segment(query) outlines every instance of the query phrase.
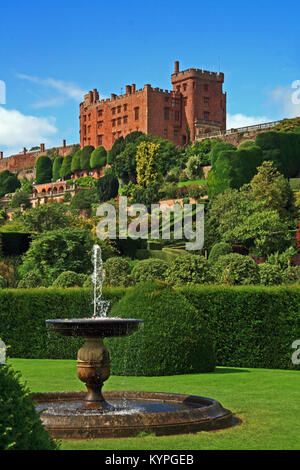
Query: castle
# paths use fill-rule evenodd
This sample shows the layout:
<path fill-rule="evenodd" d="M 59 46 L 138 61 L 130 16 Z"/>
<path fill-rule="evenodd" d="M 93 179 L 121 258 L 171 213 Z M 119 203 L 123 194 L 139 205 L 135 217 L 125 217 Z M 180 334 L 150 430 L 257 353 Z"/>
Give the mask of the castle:
<path fill-rule="evenodd" d="M 226 129 L 226 94 L 222 90 L 224 79 L 224 74 L 200 70 L 192 68 L 183 71 L 179 71 L 179 62 L 175 61 L 174 74 L 171 75 L 172 91 L 153 88 L 147 83 L 143 89 L 137 90 L 135 84 L 127 85 L 125 94 L 117 96 L 111 93 L 111 98 L 99 100 L 99 94 L 96 88 L 84 96 L 84 100 L 80 105 L 80 148 L 90 145 L 95 147 L 104 146 L 106 150 L 110 150 L 115 140 L 134 131 L 139 131 L 161 137 L 172 141 L 179 146 L 185 146 L 189 141 L 194 142 L 196 135 Z"/>
<path fill-rule="evenodd" d="M 176 61 L 171 80 L 173 87 L 171 91 L 153 88 L 148 83 L 141 89 L 137 90 L 135 84 L 127 85 L 125 94 L 118 96 L 112 93 L 110 99 L 99 100 L 99 92 L 95 89 L 84 96 L 84 100 L 80 105 L 80 147 L 91 145 L 95 147 L 104 146 L 106 150 L 110 149 L 116 139 L 135 131 L 139 131 L 161 137 L 172 141 L 179 146 L 185 146 L 189 141 L 194 142 L 197 136 L 207 133 L 226 131 L 226 94 L 222 90 L 224 79 L 224 74 L 192 68 L 183 71 L 179 71 L 179 62 Z M 29 179 L 35 176 L 35 163 L 40 156 L 48 154 L 44 144 L 40 144 L 40 149 L 28 152 L 25 147 L 22 153 L 3 158 L 3 152 L 0 152 L 0 172 L 6 170 L 18 173 L 19 178 L 25 177 Z M 65 139 L 62 146 L 56 148 L 59 155 L 65 156 L 71 152 L 73 145 L 66 145 Z"/>

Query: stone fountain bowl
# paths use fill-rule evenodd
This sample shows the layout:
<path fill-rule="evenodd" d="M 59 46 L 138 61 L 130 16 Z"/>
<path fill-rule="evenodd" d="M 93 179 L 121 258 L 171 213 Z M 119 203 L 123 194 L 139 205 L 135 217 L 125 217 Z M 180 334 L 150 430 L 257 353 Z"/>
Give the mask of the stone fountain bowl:
<path fill-rule="evenodd" d="M 130 335 L 130 334 L 138 329 L 143 320 L 134 319 L 112 318 L 107 318 L 95 317 L 97 318 L 61 319 L 46 320 L 46 324 L 50 326 L 52 330 L 64 336 L 79 337 L 86 337 L 84 338 L 95 337 L 101 338 L 110 337 L 118 337 Z"/>

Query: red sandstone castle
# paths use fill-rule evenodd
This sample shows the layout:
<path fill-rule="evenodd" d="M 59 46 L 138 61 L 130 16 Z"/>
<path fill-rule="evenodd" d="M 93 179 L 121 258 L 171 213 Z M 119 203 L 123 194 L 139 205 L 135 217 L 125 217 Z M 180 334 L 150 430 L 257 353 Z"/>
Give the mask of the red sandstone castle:
<path fill-rule="evenodd" d="M 125 94 L 118 96 L 112 93 L 110 99 L 99 100 L 99 92 L 95 89 L 84 96 L 84 100 L 80 105 L 80 148 L 89 145 L 96 147 L 103 145 L 108 151 L 112 146 L 115 140 L 134 131 L 139 131 L 171 140 L 178 146 L 184 146 L 189 139 L 193 142 L 196 136 L 218 130 L 226 130 L 226 93 L 223 93 L 222 87 L 224 80 L 224 74 L 194 69 L 195 68 L 179 71 L 179 62 L 176 60 L 174 72 L 171 76 L 171 80 L 173 87 L 172 91 L 153 88 L 147 83 L 143 89 L 136 90 L 135 84 L 126 86 Z"/>

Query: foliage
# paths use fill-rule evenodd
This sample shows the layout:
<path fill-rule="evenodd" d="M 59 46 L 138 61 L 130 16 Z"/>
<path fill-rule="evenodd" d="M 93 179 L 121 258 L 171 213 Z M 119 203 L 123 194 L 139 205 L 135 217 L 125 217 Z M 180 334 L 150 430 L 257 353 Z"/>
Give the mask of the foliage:
<path fill-rule="evenodd" d="M 16 175 L 12 173 L 8 170 L 3 170 L 5 171 L 0 172 L 0 197 L 2 197 L 6 194 L 15 192 L 15 190 L 21 186 L 20 182 Z"/>
<path fill-rule="evenodd" d="M 60 170 L 60 177 L 63 178 L 67 178 L 71 175 L 72 171 L 71 169 L 72 157 L 71 155 L 68 155 L 64 157 Z"/>
<path fill-rule="evenodd" d="M 211 337 L 206 328 L 206 324 L 202 317 L 183 295 L 165 283 L 148 281 L 128 290 L 126 294 L 117 305 L 114 305 L 111 311 L 111 316 L 117 316 L 123 318 L 135 318 L 144 320 L 145 326 L 121 341 L 114 338 L 108 339 L 106 343 L 111 350 L 111 363 L 112 373 L 116 375 L 132 375 L 153 376 L 182 374 L 213 371 L 215 367 L 215 356 Z"/>
<path fill-rule="evenodd" d="M 207 260 L 203 256 L 197 255 L 189 255 L 185 256 L 180 256 L 175 258 L 171 263 L 169 267 L 166 272 L 166 281 L 173 285 L 180 285 L 189 283 L 198 284 L 208 282 L 210 277 L 209 272 L 209 265 Z"/>
<path fill-rule="evenodd" d="M 233 253 L 221 256 L 220 256 L 213 266 L 211 271 L 215 281 L 219 283 L 230 285 L 242 285 L 257 284 L 259 281 L 259 277 L 258 268 L 254 260 L 248 256 L 244 256 L 236 253 Z"/>
<path fill-rule="evenodd" d="M 96 149 L 94 147 L 89 145 L 90 146 L 86 146 L 81 150 L 80 159 L 80 163 L 81 167 L 80 169 L 84 170 L 88 170 L 91 168 L 90 165 L 90 160 L 92 152 Z"/>
<path fill-rule="evenodd" d="M 152 142 L 148 142 L 144 141 L 139 144 L 137 148 L 136 157 L 137 167 L 136 165 L 137 177 L 137 183 L 139 187 L 146 188 L 148 185 L 159 182 L 161 178 L 161 175 L 158 168 L 158 152 L 159 144 L 155 144 Z"/>
<path fill-rule="evenodd" d="M 82 318 L 91 317 L 93 312 L 92 294 L 90 289 L 76 288 L 51 288 L 19 289 L 0 289 L 0 335 L 8 346 L 10 345 L 9 351 L 10 357 L 33 358 L 40 359 L 44 358 L 63 359 L 76 359 L 78 350 L 84 342 L 80 339 L 63 337 L 51 331 L 46 324 L 46 319 L 70 318 Z M 107 300 L 114 306 L 124 294 L 124 288 L 103 288 L 103 298 Z"/>
<path fill-rule="evenodd" d="M 100 146 L 98 147 L 92 151 L 90 158 L 90 167 L 92 168 L 96 168 L 103 167 L 106 165 L 107 161 L 107 153 L 104 147 L 102 146 Z"/>
<path fill-rule="evenodd" d="M 146 259 L 138 262 L 134 267 L 132 271 L 132 274 L 136 282 L 142 282 L 150 280 L 165 280 L 166 271 L 168 268 L 168 263 L 162 260 L 153 258 L 151 259 Z"/>
<path fill-rule="evenodd" d="M 32 242 L 29 249 L 23 257 L 23 263 L 19 268 L 21 276 L 32 270 L 38 273 L 50 284 L 57 278 L 59 274 L 65 271 L 74 271 L 78 273 L 88 273 L 91 269 L 91 254 L 92 240 L 90 232 L 80 229 L 62 228 L 39 234 Z"/>
<path fill-rule="evenodd" d="M 116 158 L 125 148 L 125 142 L 123 136 L 119 137 L 121 138 L 116 139 L 111 149 L 108 153 L 108 156 L 107 163 L 112 164 L 114 164 Z"/>
<path fill-rule="evenodd" d="M 49 231 L 54 230 L 60 228 L 68 227 L 70 225 L 71 217 L 68 212 L 68 208 L 62 204 L 54 201 L 46 204 L 43 204 L 31 209 L 25 211 L 21 219 L 29 232 L 36 232 L 41 233 L 45 231 Z"/>
<path fill-rule="evenodd" d="M 15 287 L 16 279 L 16 274 L 14 266 L 11 263 L 3 261 L 0 261 L 0 275 L 5 282 L 5 287 L 12 288 L 10 287 Z"/>
<path fill-rule="evenodd" d="M 7 287 L 6 286 L 6 281 L 3 276 L 0 275 L 0 289 L 3 288 Z"/>
<path fill-rule="evenodd" d="M 52 169 L 52 173 L 53 181 L 58 181 L 56 180 L 60 179 L 60 172 L 61 168 L 64 158 L 61 156 L 57 156 L 54 160 Z"/>
<path fill-rule="evenodd" d="M 201 159 L 198 156 L 194 155 L 196 156 L 191 156 L 187 162 L 186 167 L 186 174 L 189 179 L 192 180 L 203 177 L 203 172 Z"/>
<path fill-rule="evenodd" d="M 105 273 L 105 284 L 112 286 L 127 286 L 133 283 L 130 274 L 131 271 L 129 263 L 127 259 L 119 257 L 110 257 L 105 263 L 104 267 Z"/>
<path fill-rule="evenodd" d="M 36 164 L 36 184 L 40 184 L 47 183 L 51 182 L 52 176 L 52 162 L 50 158 L 46 156 L 40 156 L 37 161 Z"/>
<path fill-rule="evenodd" d="M 206 166 L 211 164 L 210 157 L 210 153 L 214 147 L 217 143 L 221 142 L 220 139 L 216 138 L 214 139 L 206 139 L 199 141 L 195 141 L 194 144 L 186 147 L 185 152 L 187 159 L 192 156 L 196 156 L 200 159 L 202 166 Z"/>
<path fill-rule="evenodd" d="M 253 146 L 255 146 L 255 141 L 251 139 L 247 139 L 240 143 L 238 147 L 239 149 L 246 148 Z"/>
<path fill-rule="evenodd" d="M 53 287 L 62 288 L 77 287 L 81 287 L 83 283 L 83 280 L 81 276 L 77 273 L 73 271 L 65 271 L 60 274 L 53 283 L 52 285 Z"/>
<path fill-rule="evenodd" d="M 18 284 L 18 288 L 31 288 L 42 287 L 42 286 L 46 287 L 47 285 L 40 274 L 38 272 L 32 271 L 28 271 L 24 276 L 19 282 Z"/>
<path fill-rule="evenodd" d="M 209 258 L 208 259 L 210 263 L 215 263 L 218 259 L 221 256 L 229 254 L 232 252 L 232 248 L 230 244 L 224 242 L 220 242 L 213 245 L 211 250 L 209 254 Z"/>
<path fill-rule="evenodd" d="M 283 274 L 281 269 L 278 265 L 267 263 L 266 262 L 258 265 L 259 271 L 260 280 L 260 284 L 268 286 L 274 285 L 278 285 L 283 283 Z"/>
<path fill-rule="evenodd" d="M 97 191 L 94 187 L 94 189 L 82 190 L 76 193 L 73 197 L 70 204 L 70 207 L 74 209 L 83 210 L 88 210 L 90 214 L 92 204 L 99 202 L 99 196 Z"/>
<path fill-rule="evenodd" d="M 113 170 L 111 169 L 110 169 L 104 173 L 106 174 L 101 178 L 97 180 L 97 188 L 99 195 L 100 202 L 104 202 L 117 197 L 118 194 L 119 184 L 118 180 Z"/>
<path fill-rule="evenodd" d="M 217 364 L 222 366 L 282 369 L 300 369 L 299 365 L 293 365 L 291 361 L 292 350 L 291 346 L 295 338 L 300 338 L 300 323 L 299 312 L 300 286 L 281 286 L 267 287 L 259 286 L 200 286 L 184 287 L 180 290 L 186 297 L 201 313 L 208 323 L 209 331 L 213 332 L 216 349 L 216 358 Z"/>
<path fill-rule="evenodd" d="M 73 155 L 71 163 L 71 171 L 74 172 L 81 169 L 81 150 L 79 150 Z"/>
<path fill-rule="evenodd" d="M 127 184 L 131 181 L 136 182 L 136 161 L 137 143 L 129 142 L 125 147 L 123 151 L 115 157 L 114 163 L 114 167 L 116 176 L 122 180 L 123 184 Z"/>
<path fill-rule="evenodd" d="M 21 191 L 17 191 L 14 195 L 11 202 L 11 208 L 18 208 L 22 206 L 24 208 L 29 208 L 31 207 L 31 203 L 29 198 L 29 194 L 20 190 Z"/>
<path fill-rule="evenodd" d="M 0 449 L 5 450 L 57 450 L 58 446 L 43 426 L 38 413 L 35 409 L 34 402 L 30 395 L 29 391 L 20 381 L 21 375 L 8 366 L 4 365 L 0 367 L 0 413 L 1 417 L 0 426 Z"/>
<path fill-rule="evenodd" d="M 224 151 L 232 151 L 236 150 L 236 148 L 233 144 L 225 142 L 221 141 L 223 142 L 218 142 L 214 145 L 209 154 L 209 158 L 212 166 L 214 167 L 217 160 L 218 160 L 219 156 L 220 153 Z"/>
<path fill-rule="evenodd" d="M 287 180 L 277 170 L 274 166 L 273 162 L 269 161 L 265 161 L 257 168 L 258 172 L 253 178 L 250 184 L 255 198 L 268 201 L 268 207 L 277 210 L 278 213 L 284 216 L 289 215 L 296 216 L 295 202 L 294 200 L 293 193 Z"/>

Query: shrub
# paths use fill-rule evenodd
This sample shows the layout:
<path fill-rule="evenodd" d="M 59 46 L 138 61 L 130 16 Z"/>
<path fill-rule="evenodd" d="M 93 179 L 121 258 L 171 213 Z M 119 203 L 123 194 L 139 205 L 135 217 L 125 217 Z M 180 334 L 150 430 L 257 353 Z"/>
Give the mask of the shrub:
<path fill-rule="evenodd" d="M 239 144 L 238 148 L 240 149 L 243 148 L 247 148 L 253 146 L 255 146 L 256 145 L 255 141 L 251 139 L 248 139 Z"/>
<path fill-rule="evenodd" d="M 53 283 L 52 286 L 55 287 L 67 288 L 70 287 L 78 287 L 82 286 L 83 282 L 82 279 L 79 274 L 74 272 L 75 271 L 66 271 L 61 273 Z"/>
<path fill-rule="evenodd" d="M 278 285 L 283 283 L 283 275 L 282 271 L 278 265 L 267 263 L 263 263 L 258 265 L 260 280 L 260 284 L 266 285 L 267 286 L 274 285 Z"/>
<path fill-rule="evenodd" d="M 283 278 L 283 282 L 289 284 L 299 284 L 300 282 L 300 266 L 289 266 L 285 269 L 284 269 L 282 274 Z"/>
<path fill-rule="evenodd" d="M 166 281 L 173 285 L 179 285 L 189 283 L 203 283 L 208 282 L 210 278 L 209 273 L 209 265 L 207 261 L 203 256 L 195 255 L 188 255 L 175 258 L 171 263 L 169 267 L 166 272 Z"/>
<path fill-rule="evenodd" d="M 0 275 L 0 288 L 5 288 L 6 286 L 6 282 L 3 276 Z"/>
<path fill-rule="evenodd" d="M 93 288 L 93 284 L 91 276 L 88 276 L 86 280 L 83 282 L 82 287 L 85 288 Z"/>
<path fill-rule="evenodd" d="M 64 157 L 60 170 L 59 174 L 61 178 L 67 178 L 71 175 L 72 171 L 71 168 L 72 160 L 72 156 L 70 155 L 68 155 Z"/>
<path fill-rule="evenodd" d="M 207 372 L 213 371 L 215 367 L 215 356 L 211 338 L 201 315 L 189 302 L 185 297 L 171 287 L 164 283 L 149 281 L 128 290 L 126 294 L 117 305 L 112 308 L 111 315 L 123 318 L 135 318 L 144 320 L 144 326 L 127 338 L 112 338 L 106 341 L 111 352 L 111 365 L 112 373 L 116 375 L 131 375 L 154 376 Z"/>
<path fill-rule="evenodd" d="M 208 323 L 209 331 L 213 332 L 216 347 L 217 365 L 227 367 L 234 367 L 280 369 L 300 369 L 300 365 L 293 365 L 291 359 L 292 351 L 291 346 L 295 338 L 300 338 L 300 318 L 299 314 L 300 286 L 276 286 L 272 287 L 256 286 L 237 286 L 233 287 L 223 286 L 185 286 L 178 290 L 200 311 L 202 316 Z"/>
<path fill-rule="evenodd" d="M 259 276 L 258 267 L 253 259 L 248 256 L 244 256 L 236 253 L 226 255 L 222 256 L 221 255 L 213 267 L 211 271 L 215 281 L 223 284 L 234 285 L 244 285 L 255 284 L 259 283 Z"/>
<path fill-rule="evenodd" d="M 104 147 L 102 146 L 100 146 L 93 150 L 90 157 L 90 167 L 92 168 L 103 167 L 106 165 L 107 161 L 107 153 Z"/>
<path fill-rule="evenodd" d="M 52 177 L 52 162 L 50 158 L 46 156 L 40 156 L 37 161 L 36 164 L 36 183 L 38 184 L 47 183 L 51 181 Z"/>
<path fill-rule="evenodd" d="M 168 265 L 165 261 L 158 259 L 151 258 L 153 259 L 146 259 L 139 262 L 135 265 L 133 269 L 132 274 L 136 282 L 142 282 L 150 280 L 164 280 L 166 272 Z"/>
<path fill-rule="evenodd" d="M 18 286 L 18 288 L 33 288 L 45 286 L 47 285 L 40 274 L 34 271 L 29 271 L 31 272 L 26 273 L 23 278 L 19 281 Z"/>
<path fill-rule="evenodd" d="M 210 263 L 215 263 L 218 259 L 221 256 L 226 255 L 232 252 L 231 245 L 227 243 L 223 242 L 218 243 L 214 244 L 211 250 L 208 258 Z"/>
<path fill-rule="evenodd" d="M 90 159 L 91 155 L 94 150 L 94 147 L 89 145 L 90 146 L 85 146 L 81 151 L 80 158 L 80 162 L 81 168 L 79 168 L 83 170 L 85 169 L 89 170 L 90 168 Z"/>
<path fill-rule="evenodd" d="M 78 150 L 73 156 L 71 162 L 71 171 L 74 172 L 81 169 L 81 150 Z"/>
<path fill-rule="evenodd" d="M 53 359 L 76 359 L 78 349 L 84 343 L 80 338 L 68 338 L 58 335 L 46 327 L 45 319 L 74 318 L 84 318 L 91 317 L 93 313 L 92 294 L 90 289 L 76 288 L 51 288 L 19 289 L 0 289 L 0 337 L 9 347 L 9 357 L 40 359 L 48 358 Z M 124 288 L 103 288 L 103 298 L 109 301 L 112 306 L 124 295 Z"/>
<path fill-rule="evenodd" d="M 16 282 L 16 275 L 14 267 L 8 263 L 2 262 L 0 260 L 0 276 L 4 279 L 6 287 L 14 287 Z"/>
<path fill-rule="evenodd" d="M 127 259 L 119 257 L 111 257 L 106 261 L 104 266 L 105 272 L 105 283 L 111 286 L 126 286 L 132 284 L 132 279 L 130 275 L 130 271 L 131 272 L 129 263 Z"/>
<path fill-rule="evenodd" d="M 186 174 L 189 180 L 199 179 L 203 176 L 203 172 L 201 159 L 197 156 L 191 156 L 188 161 L 186 167 Z"/>
<path fill-rule="evenodd" d="M 0 414 L 1 418 L 0 423 L 0 449 L 5 450 L 57 450 L 58 446 L 43 426 L 38 413 L 36 412 L 33 400 L 30 395 L 29 391 L 20 381 L 20 375 L 15 372 L 8 366 L 0 366 Z"/>
<path fill-rule="evenodd" d="M 57 156 L 54 161 L 53 163 L 52 172 L 53 180 L 56 181 L 60 178 L 60 170 L 62 165 L 63 159 L 63 157 L 61 156 Z"/>

